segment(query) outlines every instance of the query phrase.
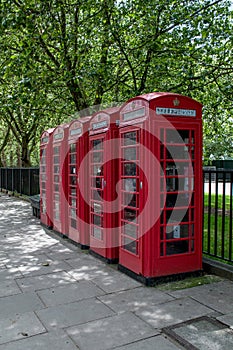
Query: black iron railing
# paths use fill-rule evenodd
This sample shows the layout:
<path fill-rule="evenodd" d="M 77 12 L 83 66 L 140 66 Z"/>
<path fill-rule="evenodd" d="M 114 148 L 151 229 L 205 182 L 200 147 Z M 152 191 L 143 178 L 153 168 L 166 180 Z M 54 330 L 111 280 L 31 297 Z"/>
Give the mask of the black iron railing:
<path fill-rule="evenodd" d="M 204 206 L 203 235 L 203 253 L 209 256 L 215 257 L 226 261 L 233 262 L 233 248 L 232 243 L 233 231 L 233 212 L 233 170 L 215 169 L 204 169 Z"/>
<path fill-rule="evenodd" d="M 39 167 L 33 168 L 0 168 L 0 189 L 29 196 L 31 196 L 39 193 Z"/>

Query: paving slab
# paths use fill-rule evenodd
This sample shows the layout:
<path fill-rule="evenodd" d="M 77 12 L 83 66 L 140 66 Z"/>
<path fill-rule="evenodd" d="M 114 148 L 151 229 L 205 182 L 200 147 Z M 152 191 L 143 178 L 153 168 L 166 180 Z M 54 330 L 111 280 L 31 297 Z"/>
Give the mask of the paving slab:
<path fill-rule="evenodd" d="M 10 268 L 6 270 L 1 270 L 0 273 L 0 284 L 5 281 L 10 280 L 17 278 L 22 277 L 22 275 L 18 268 L 16 267 L 12 268 Z"/>
<path fill-rule="evenodd" d="M 58 257 L 60 256 L 61 258 L 61 252 L 62 254 L 62 255 L 74 253 L 74 250 L 79 250 L 77 249 L 72 249 L 66 246 L 65 244 L 66 242 L 64 238 L 64 240 L 60 242 L 57 237 L 57 240 L 55 240 L 55 238 L 53 243 L 49 248 L 49 252 L 52 254 L 59 254 Z M 44 232 L 45 234 L 45 231 Z"/>
<path fill-rule="evenodd" d="M 142 340 L 123 346 L 117 347 L 117 350 L 180 350 L 181 348 L 172 343 L 172 342 L 164 337 L 159 335 L 160 336 L 157 336 Z"/>
<path fill-rule="evenodd" d="M 171 325 L 183 322 L 187 320 L 210 314 L 214 311 L 213 310 L 205 306 L 190 298 L 182 298 L 162 304 L 148 306 L 144 306 L 137 311 L 136 310 L 136 314 L 146 322 L 152 326 L 156 328 L 162 328 Z"/>
<path fill-rule="evenodd" d="M 43 254 L 37 254 L 39 255 L 31 254 L 21 254 L 23 255 L 8 254 L 8 255 L 4 260 L 4 262 L 7 268 L 13 267 L 28 266 L 35 265 L 47 261 L 48 259 L 47 255 Z"/>
<path fill-rule="evenodd" d="M 22 254 L 35 252 L 40 249 L 40 254 L 44 248 L 44 250 L 51 248 L 50 247 L 54 245 L 55 240 L 50 238 L 49 236 L 46 236 L 44 230 L 41 228 L 36 228 L 32 230 L 31 229 L 31 233 L 28 229 L 24 232 L 21 228 L 21 230 L 17 230 L 19 232 L 17 235 L 12 233 L 15 231 L 14 229 L 11 234 L 7 235 L 3 235 L 5 236 L 2 241 L 3 245 L 3 249 L 8 252 L 8 250 L 13 253 L 14 252 L 22 253 Z M 42 238 L 38 238 L 38 234 L 40 236 Z M 36 236 L 36 231 L 37 232 L 37 238 Z M 45 236 L 43 238 L 41 235 Z"/>
<path fill-rule="evenodd" d="M 78 281 L 85 280 L 94 280 L 94 278 L 102 277 L 106 276 L 106 277 L 110 275 L 109 268 L 106 266 L 98 265 L 88 261 L 86 261 L 81 264 L 80 262 L 80 267 L 75 269 L 70 268 L 67 272 L 74 278 Z"/>
<path fill-rule="evenodd" d="M 217 282 L 200 286 L 177 291 L 176 291 L 169 294 L 177 298 L 182 297 L 189 296 L 201 303 L 210 307 L 219 312 L 224 313 L 228 313 L 233 312 L 233 282 L 227 280 Z"/>
<path fill-rule="evenodd" d="M 83 266 L 90 266 L 90 267 L 94 265 L 96 266 L 97 265 L 104 268 L 106 267 L 106 264 L 100 260 L 88 254 L 82 252 L 77 254 L 75 254 L 77 255 L 73 258 L 66 260 L 69 265 L 74 269 L 78 269 L 82 267 Z"/>
<path fill-rule="evenodd" d="M 22 274 L 24 276 L 37 276 L 45 274 L 54 273 L 61 271 L 63 271 L 68 269 L 71 267 L 64 261 L 54 261 L 47 259 L 42 262 L 32 265 L 23 266 L 19 266 L 19 270 Z"/>
<path fill-rule="evenodd" d="M 90 280 L 100 288 L 107 293 L 111 293 L 115 292 L 134 288 L 141 287 L 141 283 L 140 283 L 135 280 L 112 268 L 108 266 L 98 265 L 93 265 L 85 264 L 78 269 L 68 271 L 70 275 L 79 281 L 82 280 Z"/>
<path fill-rule="evenodd" d="M 0 344 L 2 344 L 27 337 L 46 332 L 46 330 L 33 312 L 29 312 L 27 313 L 11 315 L 10 317 L 5 317 L 2 319 L 0 319 Z"/>
<path fill-rule="evenodd" d="M 140 287 L 143 285 L 142 284 L 133 279 L 118 271 L 109 268 L 109 269 L 108 273 L 104 275 L 100 275 L 96 277 L 92 280 L 99 288 L 103 289 L 106 293 L 111 293 Z"/>
<path fill-rule="evenodd" d="M 22 292 L 21 290 L 15 281 L 16 280 L 10 279 L 12 280 L 4 280 L 0 281 L 0 297 L 3 297 L 18 294 Z"/>
<path fill-rule="evenodd" d="M 13 245 L 9 245 L 9 247 L 5 246 L 3 246 L 3 250 L 4 250 L 11 255 L 20 256 L 28 254 L 33 254 L 34 256 L 44 254 L 46 254 L 47 250 L 47 248 L 45 247 L 41 248 L 37 246 L 35 246 L 34 242 L 32 246 L 31 243 L 30 243 L 26 245 L 22 245 L 20 244 L 12 246 Z"/>
<path fill-rule="evenodd" d="M 77 251 L 73 251 L 69 249 L 64 251 L 58 252 L 60 251 L 53 251 L 53 249 L 51 248 L 48 249 L 46 253 L 47 257 L 52 260 L 63 260 L 68 261 L 74 259 L 76 259 L 80 254 L 83 258 L 83 254 L 85 258 L 85 255 L 81 252 Z"/>
<path fill-rule="evenodd" d="M 72 276 L 65 272 L 56 272 L 58 273 L 46 274 L 38 276 L 19 278 L 21 279 L 16 279 L 17 283 L 19 286 L 23 291 L 23 292 L 30 291 L 35 291 L 45 289 L 52 287 L 63 285 L 65 285 L 76 281 L 75 279 L 71 277 Z"/>
<path fill-rule="evenodd" d="M 22 229 L 26 234 L 30 234 L 35 236 L 38 242 L 40 242 L 47 243 L 49 247 L 52 245 L 57 243 L 58 239 L 54 237 L 52 237 L 48 235 L 44 235 L 44 231 L 45 232 L 43 228 L 40 224 L 39 222 L 34 223 L 30 222 L 26 225 L 23 226 Z"/>
<path fill-rule="evenodd" d="M 138 318 L 132 313 L 125 313 L 119 315 L 113 316 L 106 319 L 91 322 L 81 325 L 67 328 L 66 331 L 71 337 L 81 350 L 103 350 L 110 349 L 115 347 L 124 345 L 138 340 L 147 338 L 158 334 L 157 330 L 154 330 L 147 324 Z"/>
<path fill-rule="evenodd" d="M 78 350 L 77 347 L 69 337 L 60 329 L 60 330 L 43 334 L 37 335 L 20 340 L 8 343 L 0 346 L 0 350 L 56 350 Z"/>
<path fill-rule="evenodd" d="M 21 243 L 23 239 L 27 238 L 26 237 L 22 232 L 21 230 L 16 230 L 18 231 L 16 235 L 15 230 L 16 229 L 12 229 L 12 231 L 7 230 L 7 231 L 8 232 L 3 235 L 1 235 L 1 244 L 4 246 L 9 244 L 10 245 L 16 245 Z"/>
<path fill-rule="evenodd" d="M 10 296 L 8 296 L 0 298 L 0 319 L 4 318 L 6 316 L 17 313 L 24 313 L 26 312 L 38 310 L 44 308 L 44 305 L 36 293 L 32 293 L 31 292 L 27 293 L 23 293 Z"/>
<path fill-rule="evenodd" d="M 77 302 L 61 305 L 37 311 L 36 313 L 41 321 L 45 325 L 47 329 L 59 328 L 63 328 L 84 323 L 95 320 L 108 317 L 114 315 L 113 311 L 105 305 L 96 299 L 92 298 L 93 299 L 88 299 Z"/>
<path fill-rule="evenodd" d="M 179 340 L 180 344 L 184 346 L 184 348 L 188 349 L 209 350 L 232 350 L 233 346 L 233 331 L 228 328 L 221 323 L 216 321 L 217 320 L 208 319 L 208 316 L 203 318 L 197 319 L 174 327 L 173 330 L 171 327 L 171 334 Z"/>
<path fill-rule="evenodd" d="M 23 242 L 22 241 L 18 243 L 5 245 L 4 244 L 3 249 L 4 251 L 9 253 L 10 254 L 20 255 L 23 254 L 39 254 L 46 253 L 47 245 L 48 244 L 38 244 L 34 239 L 30 240 L 29 241 L 28 239 Z"/>
<path fill-rule="evenodd" d="M 6 252 L 0 251 L 0 262 L 2 262 L 6 260 L 7 258 L 8 260 L 8 254 Z"/>
<path fill-rule="evenodd" d="M 76 301 L 87 299 L 102 295 L 104 292 L 100 289 L 94 284 L 90 281 L 82 281 L 78 282 L 72 283 L 65 286 L 60 286 L 39 291 L 37 293 L 46 306 L 52 306 L 69 303 Z"/>
<path fill-rule="evenodd" d="M 174 300 L 174 298 L 170 296 L 166 293 L 159 291 L 154 288 L 137 287 L 137 288 L 124 291 L 101 296 L 98 299 L 100 300 L 110 307 L 115 311 L 119 313 L 121 312 L 130 311 L 134 312 L 142 308 L 147 306 L 159 304 Z"/>
<path fill-rule="evenodd" d="M 230 314 L 227 314 L 217 317 L 217 321 L 218 320 L 223 323 L 227 325 L 232 329 L 233 329 L 233 313 L 228 313 Z"/>

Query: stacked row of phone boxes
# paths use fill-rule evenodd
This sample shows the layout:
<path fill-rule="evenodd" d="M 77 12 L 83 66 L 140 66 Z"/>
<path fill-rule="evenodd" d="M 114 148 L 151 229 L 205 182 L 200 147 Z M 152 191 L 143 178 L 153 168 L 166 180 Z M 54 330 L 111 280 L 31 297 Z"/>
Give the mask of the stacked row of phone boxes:
<path fill-rule="evenodd" d="M 41 224 L 60 233 L 109 263 L 118 263 L 119 269 L 140 279 L 147 284 L 164 276 L 198 272 L 202 270 L 202 107 L 200 103 L 188 97 L 171 93 L 151 93 L 130 99 L 120 107 L 102 110 L 90 116 L 81 118 L 45 131 L 41 137 L 40 172 L 41 206 Z"/>

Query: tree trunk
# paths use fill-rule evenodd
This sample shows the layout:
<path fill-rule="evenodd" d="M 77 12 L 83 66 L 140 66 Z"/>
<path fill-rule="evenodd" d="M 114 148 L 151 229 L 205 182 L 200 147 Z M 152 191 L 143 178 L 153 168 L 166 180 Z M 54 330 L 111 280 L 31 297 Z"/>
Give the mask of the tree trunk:
<path fill-rule="evenodd" d="M 8 127 L 2 144 L 0 148 L 0 167 L 4 167 L 6 166 L 5 157 L 4 151 L 7 145 L 9 138 L 10 132 L 10 128 Z"/>
<path fill-rule="evenodd" d="M 30 153 L 29 150 L 28 139 L 24 139 L 22 140 L 21 157 L 22 167 L 31 167 Z"/>

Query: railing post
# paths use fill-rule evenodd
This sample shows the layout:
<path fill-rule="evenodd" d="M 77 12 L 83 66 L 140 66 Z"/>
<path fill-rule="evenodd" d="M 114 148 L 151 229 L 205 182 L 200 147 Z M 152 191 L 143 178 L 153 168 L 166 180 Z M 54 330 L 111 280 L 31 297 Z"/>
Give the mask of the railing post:
<path fill-rule="evenodd" d="M 19 187 L 20 191 L 20 194 L 22 194 L 22 168 L 19 169 L 20 173 L 20 189 Z"/>
<path fill-rule="evenodd" d="M 232 247 L 233 229 L 233 195 L 233 169 L 232 172 L 230 174 L 230 208 L 229 225 L 229 260 L 232 261 L 233 261 L 232 252 Z"/>
<path fill-rule="evenodd" d="M 14 174 L 13 173 L 14 169 L 12 167 L 11 172 L 11 190 L 14 194 Z"/>
<path fill-rule="evenodd" d="M 29 175 L 28 173 L 29 179 L 29 195 L 30 197 L 32 192 L 31 189 L 31 168 L 29 168 Z"/>

